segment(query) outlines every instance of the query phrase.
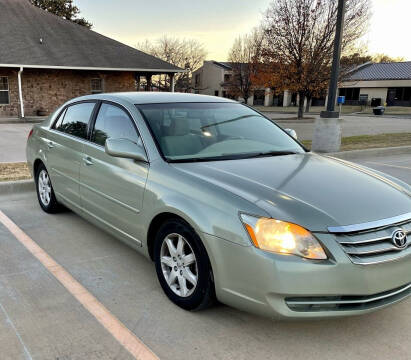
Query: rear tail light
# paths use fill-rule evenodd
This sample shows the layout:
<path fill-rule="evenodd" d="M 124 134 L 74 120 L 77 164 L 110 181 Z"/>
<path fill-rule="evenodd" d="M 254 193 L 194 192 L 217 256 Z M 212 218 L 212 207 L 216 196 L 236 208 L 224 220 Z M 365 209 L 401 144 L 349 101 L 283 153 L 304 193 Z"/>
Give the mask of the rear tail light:
<path fill-rule="evenodd" d="M 28 140 L 30 138 L 33 133 L 33 129 L 31 129 L 28 135 Z"/>

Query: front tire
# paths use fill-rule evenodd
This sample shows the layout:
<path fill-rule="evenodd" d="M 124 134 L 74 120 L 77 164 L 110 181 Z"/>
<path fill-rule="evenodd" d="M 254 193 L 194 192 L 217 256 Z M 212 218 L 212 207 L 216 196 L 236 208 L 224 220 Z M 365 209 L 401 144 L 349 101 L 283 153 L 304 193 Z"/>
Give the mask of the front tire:
<path fill-rule="evenodd" d="M 179 219 L 172 219 L 164 223 L 160 228 L 156 236 L 154 250 L 154 258 L 157 274 L 160 284 L 168 298 L 174 303 L 185 310 L 199 310 L 208 307 L 214 302 L 215 296 L 214 286 L 210 262 L 204 246 L 195 231 L 186 223 Z"/>
<path fill-rule="evenodd" d="M 49 174 L 44 164 L 40 164 L 36 172 L 35 177 L 36 188 L 38 200 L 41 207 L 45 212 L 50 213 L 55 213 L 61 210 L 61 206 L 57 201 L 54 192 Z"/>

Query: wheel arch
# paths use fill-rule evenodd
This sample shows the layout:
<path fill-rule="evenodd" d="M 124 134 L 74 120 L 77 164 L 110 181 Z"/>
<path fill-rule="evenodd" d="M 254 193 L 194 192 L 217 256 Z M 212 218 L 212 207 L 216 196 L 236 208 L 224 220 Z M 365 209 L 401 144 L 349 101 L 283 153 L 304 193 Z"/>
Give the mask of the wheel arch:
<path fill-rule="evenodd" d="M 40 165 L 42 164 L 46 167 L 42 159 L 38 158 L 36 158 L 36 159 L 33 163 L 33 176 L 35 177 L 37 173 L 37 171 Z"/>
<path fill-rule="evenodd" d="M 199 235 L 192 224 L 183 217 L 173 212 L 169 211 L 165 211 L 158 214 L 151 220 L 147 233 L 147 247 L 149 256 L 151 260 L 154 260 L 154 247 L 155 237 L 158 229 L 162 224 L 171 219 L 177 219 L 183 221 Z"/>

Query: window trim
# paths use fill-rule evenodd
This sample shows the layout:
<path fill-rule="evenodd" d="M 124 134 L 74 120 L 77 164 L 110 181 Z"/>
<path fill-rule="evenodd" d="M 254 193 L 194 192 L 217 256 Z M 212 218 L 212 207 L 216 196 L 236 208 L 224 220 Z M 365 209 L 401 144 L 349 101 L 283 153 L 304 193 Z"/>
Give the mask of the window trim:
<path fill-rule="evenodd" d="M 98 101 L 95 99 L 89 99 L 91 100 L 86 100 L 71 102 L 73 103 L 68 104 L 62 108 L 56 118 L 48 129 L 55 131 L 59 134 L 63 134 L 67 136 L 71 137 L 75 139 L 79 139 L 84 141 L 88 141 L 89 135 L 89 127 L 94 115 L 96 109 L 96 105 L 98 105 Z M 65 116 L 66 110 L 70 107 L 76 105 L 82 104 L 85 103 L 94 103 L 94 107 L 87 124 L 86 134 L 86 138 L 79 137 L 56 129 L 56 125 L 59 120 L 60 120 L 61 116 Z"/>
<path fill-rule="evenodd" d="M 0 92 L 7 92 L 7 94 L 8 102 L 6 103 L 0 103 L 0 106 L 5 106 L 10 105 L 10 90 L 9 77 L 7 76 L 0 76 L 0 78 L 6 78 L 7 80 L 7 90 L 0 90 Z"/>

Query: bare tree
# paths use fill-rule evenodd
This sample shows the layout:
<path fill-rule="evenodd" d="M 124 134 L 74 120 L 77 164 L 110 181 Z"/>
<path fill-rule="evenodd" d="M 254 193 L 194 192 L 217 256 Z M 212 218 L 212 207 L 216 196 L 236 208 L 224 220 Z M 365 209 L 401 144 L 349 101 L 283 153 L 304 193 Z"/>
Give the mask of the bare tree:
<path fill-rule="evenodd" d="M 245 103 L 246 102 L 255 86 L 255 79 L 257 70 L 261 55 L 262 43 L 263 36 L 261 31 L 257 29 L 254 29 L 251 34 L 245 35 L 236 39 L 229 53 L 228 59 L 232 69 L 232 74 L 229 80 L 224 82 L 224 86 L 228 88 L 228 94 L 234 97 L 242 97 Z"/>
<path fill-rule="evenodd" d="M 378 54 L 374 54 L 372 58 L 373 62 L 380 63 L 384 63 L 401 62 L 405 61 L 405 58 L 403 57 L 392 57 L 386 54 L 382 53 L 376 53 Z"/>
<path fill-rule="evenodd" d="M 263 60 L 259 77 L 267 86 L 275 87 L 277 92 L 287 90 L 299 93 L 299 100 L 298 118 L 303 118 L 304 102 L 305 97 L 309 99 L 323 93 L 327 88 L 329 78 L 336 24 L 337 10 L 337 0 L 274 0 L 266 12 L 262 25 L 265 37 L 264 41 Z M 369 16 L 369 0 L 346 0 L 346 12 L 344 26 L 344 35 L 342 45 L 343 52 L 349 52 L 359 38 L 364 34 Z"/>
<path fill-rule="evenodd" d="M 153 42 L 146 40 L 136 46 L 138 49 L 186 70 L 184 73 L 177 74 L 175 78 L 175 86 L 177 91 L 187 92 L 191 90 L 191 82 L 192 72 L 198 69 L 202 64 L 207 54 L 203 44 L 193 39 L 181 39 L 164 36 Z M 170 82 L 168 76 L 160 75 L 153 79 L 153 83 L 161 90 L 170 90 Z"/>

